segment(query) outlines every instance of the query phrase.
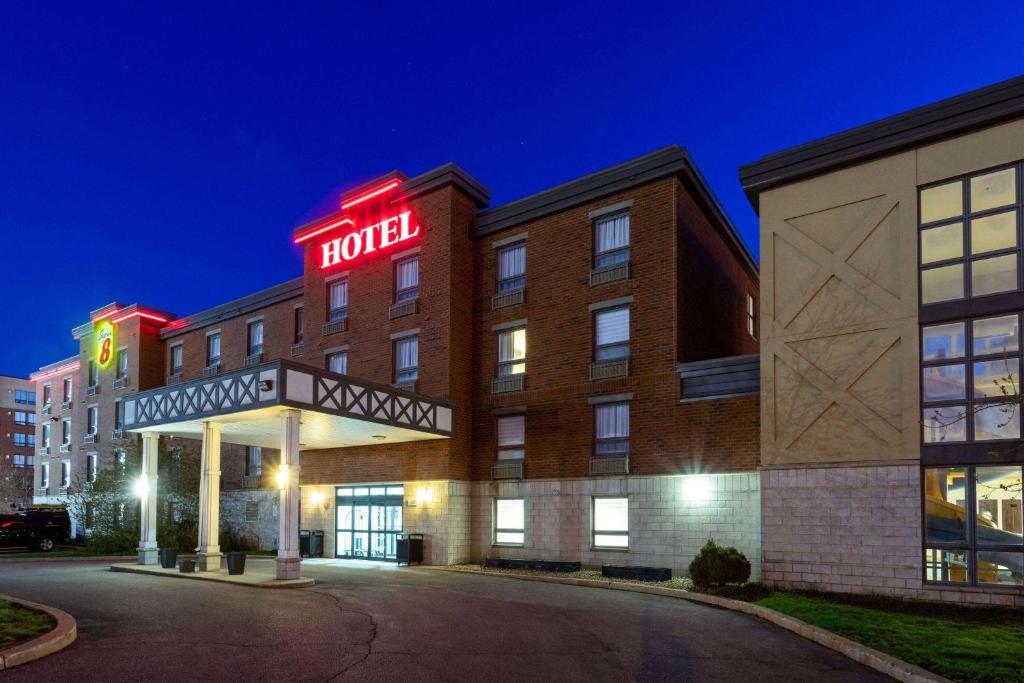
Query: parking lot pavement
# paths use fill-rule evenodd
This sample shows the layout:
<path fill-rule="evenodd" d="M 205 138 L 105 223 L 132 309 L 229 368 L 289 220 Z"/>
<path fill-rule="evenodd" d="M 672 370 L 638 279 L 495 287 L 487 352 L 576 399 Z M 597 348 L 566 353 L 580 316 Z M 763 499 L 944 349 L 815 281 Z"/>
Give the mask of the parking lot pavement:
<path fill-rule="evenodd" d="M 886 679 L 844 657 L 757 619 L 684 601 L 642 594 L 367 564 L 304 566 L 303 573 L 318 579 L 316 587 L 296 590 L 271 590 L 112 572 L 97 562 L 0 562 L 2 592 L 62 608 L 78 618 L 79 641 L 58 654 L 4 673 L 6 681 L 125 680 L 393 680 L 403 677 L 419 680 L 702 681 L 865 681 Z"/>

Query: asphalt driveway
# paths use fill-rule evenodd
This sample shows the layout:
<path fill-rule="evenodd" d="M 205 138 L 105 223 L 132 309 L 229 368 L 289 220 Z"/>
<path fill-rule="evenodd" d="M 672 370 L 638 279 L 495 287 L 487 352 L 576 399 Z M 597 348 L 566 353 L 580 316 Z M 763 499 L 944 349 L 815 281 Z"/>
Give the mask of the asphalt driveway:
<path fill-rule="evenodd" d="M 887 679 L 835 653 L 755 618 L 684 601 L 634 593 L 377 565 L 337 567 L 306 565 L 303 572 L 319 581 L 313 589 L 271 590 L 112 572 L 102 562 L 0 561 L 0 592 L 63 608 L 78 619 L 79 640 L 63 652 L 1 674 L 7 681 L 248 680 L 603 681 L 648 680 L 681 681 L 863 681 Z"/>

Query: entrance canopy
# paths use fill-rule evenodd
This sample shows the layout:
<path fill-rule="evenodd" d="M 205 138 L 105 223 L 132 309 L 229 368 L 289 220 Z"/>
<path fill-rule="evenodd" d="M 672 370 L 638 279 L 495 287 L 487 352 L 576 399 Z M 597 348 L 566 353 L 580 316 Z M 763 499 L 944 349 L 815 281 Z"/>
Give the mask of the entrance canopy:
<path fill-rule="evenodd" d="M 449 403 L 285 360 L 277 360 L 189 382 L 137 393 L 124 399 L 123 428 L 127 431 L 200 439 L 203 434 L 203 422 L 219 422 L 222 442 L 278 449 L 281 444 L 281 413 L 292 408 L 301 411 L 301 450 L 307 450 L 449 438 L 452 432 L 452 409 Z"/>

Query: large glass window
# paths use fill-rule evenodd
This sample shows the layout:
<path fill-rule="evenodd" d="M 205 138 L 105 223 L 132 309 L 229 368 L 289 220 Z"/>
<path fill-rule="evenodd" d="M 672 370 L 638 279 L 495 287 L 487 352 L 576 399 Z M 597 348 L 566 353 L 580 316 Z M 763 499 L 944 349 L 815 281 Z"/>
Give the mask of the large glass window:
<path fill-rule="evenodd" d="M 498 335 L 498 376 L 506 376 L 525 373 L 526 369 L 526 327 L 500 331 Z"/>
<path fill-rule="evenodd" d="M 594 224 L 595 238 L 595 245 L 594 268 L 605 268 L 627 262 L 629 258 L 630 230 L 630 217 L 628 213 L 624 213 L 597 219 Z"/>
<path fill-rule="evenodd" d="M 592 505 L 592 545 L 596 548 L 604 548 L 623 549 L 628 548 L 628 499 L 624 497 L 594 497 Z"/>
<path fill-rule="evenodd" d="M 1017 177 L 1021 166 L 1016 165 L 994 171 L 987 171 L 922 189 L 919 194 L 920 222 L 921 304 L 929 304 L 1019 290 L 1021 203 L 1017 188 Z"/>
<path fill-rule="evenodd" d="M 259 320 L 248 323 L 247 346 L 247 356 L 255 356 L 263 353 L 264 337 L 264 324 L 262 320 Z"/>
<path fill-rule="evenodd" d="M 496 420 L 497 437 L 497 460 L 522 460 L 525 455 L 525 414 L 501 416 Z"/>
<path fill-rule="evenodd" d="M 410 258 L 400 260 L 395 263 L 395 303 L 399 303 L 409 301 L 418 298 L 419 270 L 419 257 L 415 256 Z"/>
<path fill-rule="evenodd" d="M 526 245 L 525 240 L 499 248 L 497 252 L 497 264 L 498 276 L 497 289 L 498 293 L 504 293 L 521 289 L 525 286 L 525 273 Z"/>
<path fill-rule="evenodd" d="M 1020 407 L 1017 402 L 1020 391 L 1020 346 L 1019 313 L 923 327 L 921 344 L 922 358 L 922 405 L 923 439 L 925 444 L 1020 439 Z"/>
<path fill-rule="evenodd" d="M 1020 464 L 1009 465 L 959 466 L 925 468 L 924 473 L 925 543 L 925 577 L 926 581 L 984 585 L 1024 586 L 1024 517 L 1022 513 L 1022 489 L 1024 470 Z"/>
<path fill-rule="evenodd" d="M 629 341 L 630 329 L 630 310 L 628 305 L 596 311 L 594 316 L 595 326 L 595 346 L 594 357 L 595 361 L 604 361 L 628 358 L 630 354 Z"/>
<path fill-rule="evenodd" d="M 395 383 L 401 383 L 412 382 L 418 380 L 418 336 L 411 336 L 396 340 L 394 344 L 395 372 Z"/>
<path fill-rule="evenodd" d="M 495 498 L 494 503 L 494 517 L 495 521 L 494 538 L 494 545 L 523 545 L 525 537 L 525 502 L 523 498 L 511 499 Z"/>
<path fill-rule="evenodd" d="M 348 292 L 348 283 L 347 279 L 342 279 L 328 284 L 328 321 L 337 321 L 347 318 Z"/>
<path fill-rule="evenodd" d="M 599 404 L 594 406 L 595 426 L 595 456 L 614 456 L 629 455 L 629 402 Z"/>

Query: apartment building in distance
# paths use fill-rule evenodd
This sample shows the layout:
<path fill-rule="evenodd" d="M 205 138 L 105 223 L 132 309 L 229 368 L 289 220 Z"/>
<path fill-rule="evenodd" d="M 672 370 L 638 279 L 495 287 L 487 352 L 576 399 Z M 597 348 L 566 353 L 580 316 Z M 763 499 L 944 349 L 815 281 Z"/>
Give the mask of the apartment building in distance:
<path fill-rule="evenodd" d="M 760 217 L 764 293 L 761 305 L 762 456 L 762 572 L 766 581 L 785 586 L 849 592 L 876 592 L 953 602 L 1024 606 L 1024 527 L 1022 523 L 1022 439 L 1020 413 L 1020 318 L 1024 310 L 1021 257 L 1024 202 L 1024 78 L 1017 78 L 770 155 L 741 169 L 740 178 Z"/>
<path fill-rule="evenodd" d="M 110 304 L 91 311 L 73 331 L 80 352 L 34 375 L 50 440 L 36 463 L 38 496 L 60 496 L 56 463 L 72 477 L 112 462 L 125 440 L 140 440 L 152 493 L 158 440 L 203 451 L 202 503 L 211 528 L 200 529 L 200 567 L 219 566 L 216 521 L 219 517 L 278 553 L 279 577 L 295 576 L 299 562 L 293 541 L 300 528 L 325 531 L 325 556 L 394 560 L 397 533 L 423 533 L 427 563 L 447 564 L 498 556 L 684 568 L 709 537 L 743 550 L 757 567 L 760 550 L 757 267 L 686 150 L 672 146 L 495 208 L 484 185 L 451 162 L 411 178 L 396 171 L 342 194 L 337 211 L 296 229 L 288 242 L 304 254 L 301 276 L 206 311 L 180 316 L 141 305 Z M 144 498 L 141 561 L 152 562 L 156 544 Z"/>
<path fill-rule="evenodd" d="M 32 480 L 34 464 L 36 429 L 35 387 L 29 379 L 0 375 L 0 510 L 23 507 L 32 504 Z"/>

